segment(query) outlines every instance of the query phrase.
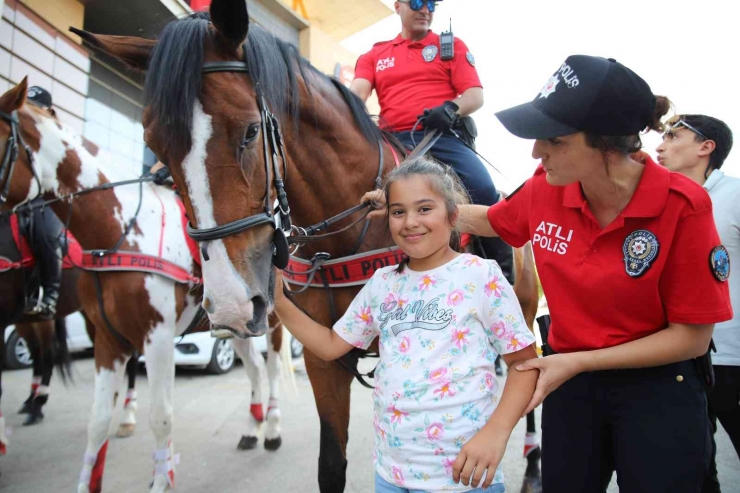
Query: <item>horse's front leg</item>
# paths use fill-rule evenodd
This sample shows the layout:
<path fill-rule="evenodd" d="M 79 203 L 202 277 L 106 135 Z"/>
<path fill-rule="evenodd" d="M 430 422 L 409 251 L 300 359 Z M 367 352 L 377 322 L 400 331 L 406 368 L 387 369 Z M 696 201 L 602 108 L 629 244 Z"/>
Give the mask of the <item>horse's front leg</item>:
<path fill-rule="evenodd" d="M 281 414 L 278 404 L 279 393 L 282 373 L 282 366 L 281 349 L 283 341 L 283 325 L 274 313 L 269 318 L 270 328 L 268 332 L 267 351 L 267 371 L 270 393 L 267 412 L 267 426 L 265 432 L 265 449 L 272 451 L 277 450 L 282 444 L 280 423 L 281 419 Z"/>
<path fill-rule="evenodd" d="M 155 438 L 154 467 L 154 475 L 150 492 L 157 493 L 168 491 L 174 488 L 175 466 L 178 458 L 174 454 L 172 439 L 173 417 L 172 395 L 174 384 L 175 369 L 174 364 L 174 339 L 175 335 L 174 324 L 168 324 L 163 322 L 156 325 L 154 329 L 149 335 L 144 351 L 148 378 L 151 395 L 151 406 L 149 420 L 150 426 Z"/>
<path fill-rule="evenodd" d="M 97 338 L 94 350 L 96 367 L 94 398 L 90 420 L 88 426 L 88 441 L 78 485 L 78 493 L 99 493 L 102 489 L 102 482 L 108 444 L 108 436 L 118 390 L 121 384 L 126 362 L 115 359 L 121 356 L 114 344 L 110 344 L 109 340 L 104 341 Z"/>
<path fill-rule="evenodd" d="M 345 487 L 347 462 L 346 455 L 346 449 L 348 438 L 348 433 L 350 405 L 350 387 L 353 377 L 349 372 L 340 367 L 337 362 L 325 362 L 306 349 L 304 356 L 307 371 L 313 390 L 320 421 L 320 446 L 318 478 L 320 493 L 342 493 Z"/>
<path fill-rule="evenodd" d="M 261 381 L 262 369 L 265 365 L 262 356 L 257 350 L 251 339 L 241 339 L 233 338 L 232 343 L 236 352 L 242 361 L 251 386 L 250 407 L 245 431 L 240 440 L 237 446 L 237 450 L 250 450 L 256 448 L 258 441 L 258 434 L 264 420 L 262 389 Z"/>

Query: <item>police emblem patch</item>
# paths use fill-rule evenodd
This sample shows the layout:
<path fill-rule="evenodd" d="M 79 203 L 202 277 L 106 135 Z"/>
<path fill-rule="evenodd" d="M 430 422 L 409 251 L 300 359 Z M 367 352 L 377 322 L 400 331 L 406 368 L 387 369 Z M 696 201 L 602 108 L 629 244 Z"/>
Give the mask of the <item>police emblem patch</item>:
<path fill-rule="evenodd" d="M 467 52 L 466 55 L 466 57 L 467 61 L 472 65 L 470 66 L 475 66 L 475 61 L 474 57 L 471 52 Z"/>
<path fill-rule="evenodd" d="M 730 260 L 729 253 L 723 245 L 719 245 L 711 251 L 710 258 L 710 265 L 712 272 L 716 279 L 723 282 L 729 278 L 730 272 Z"/>
<path fill-rule="evenodd" d="M 652 261 L 657 257 L 659 249 L 659 244 L 654 234 L 646 230 L 637 230 L 626 236 L 623 246 L 623 250 L 626 273 L 631 277 L 640 277 L 650 266 Z"/>
<path fill-rule="evenodd" d="M 437 55 L 438 51 L 438 49 L 436 45 L 430 45 L 425 47 L 422 51 L 422 55 L 425 61 L 427 62 L 431 62 L 434 60 Z"/>

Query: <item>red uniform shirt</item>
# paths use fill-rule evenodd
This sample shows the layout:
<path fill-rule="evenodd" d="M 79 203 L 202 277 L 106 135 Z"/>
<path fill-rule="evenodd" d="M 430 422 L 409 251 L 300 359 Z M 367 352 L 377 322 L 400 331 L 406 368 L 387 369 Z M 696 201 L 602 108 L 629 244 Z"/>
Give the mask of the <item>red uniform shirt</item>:
<path fill-rule="evenodd" d="M 667 327 L 668 323 L 705 324 L 721 322 L 732 318 L 728 284 L 715 278 L 710 267 L 710 252 L 721 243 L 713 220 L 711 199 L 700 186 L 680 174 L 669 172 L 648 159 L 639 184 L 628 206 L 611 224 L 602 230 L 590 210 L 579 183 L 558 187 L 548 184 L 542 166 L 515 194 L 488 209 L 488 219 L 494 229 L 506 242 L 518 247 L 531 240 L 539 276 L 547 298 L 552 322 L 548 342 L 556 352 L 569 352 L 610 347 L 644 337 Z M 641 275 L 632 277 L 626 271 L 638 272 L 643 268 Z"/>
<path fill-rule="evenodd" d="M 454 56 L 451 60 L 441 61 L 439 46 L 439 36 L 430 30 L 423 40 L 415 42 L 402 38 L 400 33 L 394 40 L 376 43 L 370 51 L 359 58 L 355 70 L 355 77 L 368 80 L 377 93 L 381 110 L 381 127 L 396 132 L 411 130 L 424 109 L 431 109 L 449 100 L 453 101 L 456 97 L 472 87 L 482 87 L 474 64 L 474 60 L 467 47 L 459 38 L 454 39 Z"/>

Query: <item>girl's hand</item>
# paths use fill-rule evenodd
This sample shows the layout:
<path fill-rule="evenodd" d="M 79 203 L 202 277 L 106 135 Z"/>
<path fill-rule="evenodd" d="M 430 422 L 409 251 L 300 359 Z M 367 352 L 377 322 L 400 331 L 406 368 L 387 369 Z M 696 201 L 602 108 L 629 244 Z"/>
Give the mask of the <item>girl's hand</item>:
<path fill-rule="evenodd" d="M 540 372 L 535 391 L 531 400 L 524 413 L 524 416 L 540 405 L 547 395 L 548 395 L 568 380 L 582 372 L 583 368 L 580 363 L 579 353 L 570 353 L 566 354 L 555 354 L 542 358 L 537 358 L 528 360 L 516 366 L 517 371 L 526 371 L 538 369 Z"/>
<path fill-rule="evenodd" d="M 368 215 L 369 218 L 382 217 L 386 216 L 386 204 L 385 195 L 382 189 L 374 190 L 370 192 L 365 193 L 361 199 L 361 203 L 370 202 L 373 209 Z"/>
<path fill-rule="evenodd" d="M 284 285 L 282 273 L 282 270 L 275 268 L 274 272 L 275 278 L 274 293 L 273 297 L 275 305 L 278 305 L 289 301 L 285 296 L 283 289 L 284 289 Z"/>
<path fill-rule="evenodd" d="M 453 465 L 453 481 L 457 483 L 475 488 L 479 487 L 485 490 L 492 484 L 497 468 L 503 457 L 510 434 L 502 430 L 497 429 L 491 426 L 485 426 L 463 446 Z M 485 472 L 485 483 L 478 486 Z"/>

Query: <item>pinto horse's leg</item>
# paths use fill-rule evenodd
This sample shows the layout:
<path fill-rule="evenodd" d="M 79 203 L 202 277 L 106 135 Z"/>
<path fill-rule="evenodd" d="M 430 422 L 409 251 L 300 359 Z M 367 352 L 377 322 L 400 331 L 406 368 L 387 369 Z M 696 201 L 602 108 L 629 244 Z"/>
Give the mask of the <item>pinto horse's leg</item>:
<path fill-rule="evenodd" d="M 542 485 L 540 465 L 541 452 L 539 442 L 538 434 L 536 430 L 536 424 L 535 409 L 526 415 L 527 424 L 524 448 L 524 456 L 527 461 L 527 465 L 522 486 L 521 493 L 542 493 Z"/>
<path fill-rule="evenodd" d="M 9 441 L 6 435 L 5 424 L 5 420 L 1 410 L 0 411 L 0 456 L 7 454 L 7 446 L 9 445 Z M 0 336 L 0 403 L 2 398 L 2 372 L 5 366 L 5 338 Z M 5 331 L 5 327 L 1 325 L 3 335 Z"/>
<path fill-rule="evenodd" d="M 117 349 L 113 349 L 109 344 L 104 344 L 98 337 L 94 348 L 96 367 L 94 399 L 88 430 L 88 441 L 78 485 L 78 493 L 99 493 L 102 489 L 102 482 L 108 444 L 108 437 L 117 395 L 125 369 L 125 361 L 116 360 L 120 355 Z"/>
<path fill-rule="evenodd" d="M 278 449 L 282 444 L 280 422 L 281 414 L 278 403 L 282 369 L 282 360 L 280 352 L 282 343 L 283 329 L 282 324 L 276 315 L 272 314 L 269 319 L 270 327 L 268 332 L 267 355 L 267 372 L 270 391 L 267 413 L 267 426 L 265 432 L 265 449 L 273 451 Z"/>
<path fill-rule="evenodd" d="M 234 338 L 232 342 L 236 352 L 242 361 L 248 377 L 251 383 L 251 389 L 250 410 L 247 420 L 247 427 L 237 446 L 237 450 L 250 450 L 256 448 L 258 441 L 257 435 L 264 421 L 264 417 L 262 391 L 261 379 L 262 369 L 265 365 L 262 355 L 258 353 L 251 339 L 238 339 Z"/>
<path fill-rule="evenodd" d="M 160 322 L 150 334 L 144 350 L 146 357 L 146 366 L 151 395 L 150 426 L 155 438 L 154 467 L 154 477 L 150 493 L 160 493 L 174 488 L 175 467 L 178 458 L 174 453 L 172 441 L 173 412 L 172 395 L 175 373 L 173 343 L 175 335 L 174 327 Z"/>
<path fill-rule="evenodd" d="M 123 412 L 117 433 L 117 437 L 124 438 L 132 436 L 134 433 L 136 425 L 136 413 L 138 409 L 135 385 L 138 368 L 138 354 L 134 354 L 130 359 L 126 366 L 126 373 L 128 381 L 128 386 L 125 400 L 123 408 Z"/>
<path fill-rule="evenodd" d="M 307 373 L 311 382 L 320 420 L 320 427 L 319 482 L 319 489 L 321 493 L 340 493 L 344 491 L 346 480 L 346 470 L 347 466 L 346 449 L 348 437 L 350 394 L 350 385 L 354 377 L 335 362 L 325 362 L 306 349 L 304 355 Z"/>

